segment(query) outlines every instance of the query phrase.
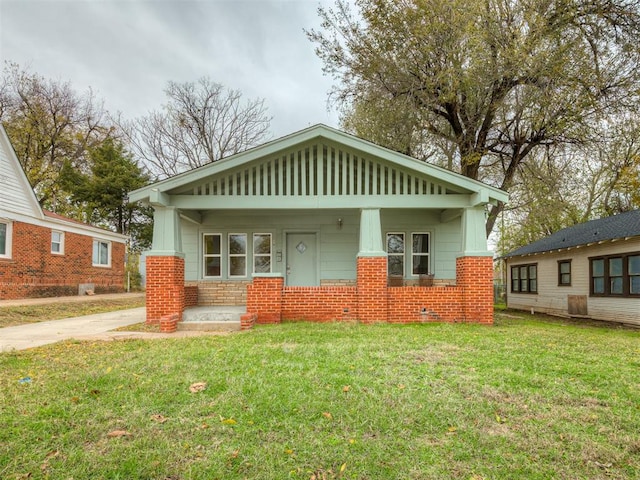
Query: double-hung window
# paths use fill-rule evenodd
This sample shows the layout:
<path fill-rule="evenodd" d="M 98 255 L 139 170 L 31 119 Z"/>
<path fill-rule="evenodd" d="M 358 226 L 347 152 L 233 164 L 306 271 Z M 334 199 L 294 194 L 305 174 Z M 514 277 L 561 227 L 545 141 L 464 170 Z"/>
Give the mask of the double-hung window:
<path fill-rule="evenodd" d="M 221 234 L 203 234 L 203 264 L 204 268 L 203 277 L 212 277 L 217 278 L 221 277 Z"/>
<path fill-rule="evenodd" d="M 405 233 L 387 233 L 387 240 L 388 270 L 388 275 L 393 275 L 404 276 L 404 264 L 405 242 Z"/>
<path fill-rule="evenodd" d="M 558 262 L 558 286 L 571 286 L 571 260 L 562 260 Z"/>
<path fill-rule="evenodd" d="M 511 267 L 511 291 L 514 293 L 529 293 L 533 294 L 537 293 L 537 264 L 530 264 L 528 265 L 519 265 Z"/>
<path fill-rule="evenodd" d="M 640 296 L 640 253 L 631 253 L 629 254 L 623 254 L 590 258 L 590 294 L 593 296 Z"/>
<path fill-rule="evenodd" d="M 7 221 L 0 221 L 0 258 L 11 258 L 11 249 L 12 227 L 12 223 Z"/>
<path fill-rule="evenodd" d="M 429 244 L 430 237 L 428 233 L 412 233 L 412 275 L 425 275 L 430 273 L 429 268 L 430 261 Z"/>
<path fill-rule="evenodd" d="M 247 277 L 247 234 L 243 233 L 233 233 L 228 235 L 228 270 L 229 278 L 238 277 Z"/>
<path fill-rule="evenodd" d="M 271 266 L 272 262 L 271 257 L 271 233 L 253 233 L 253 269 L 254 273 L 271 273 Z"/>
<path fill-rule="evenodd" d="M 56 254 L 64 254 L 64 233 L 60 231 L 55 231 L 55 230 L 51 232 L 51 253 Z"/>
<path fill-rule="evenodd" d="M 98 240 L 93 240 L 93 249 L 92 260 L 93 266 L 97 266 L 106 267 L 110 266 L 110 242 Z"/>

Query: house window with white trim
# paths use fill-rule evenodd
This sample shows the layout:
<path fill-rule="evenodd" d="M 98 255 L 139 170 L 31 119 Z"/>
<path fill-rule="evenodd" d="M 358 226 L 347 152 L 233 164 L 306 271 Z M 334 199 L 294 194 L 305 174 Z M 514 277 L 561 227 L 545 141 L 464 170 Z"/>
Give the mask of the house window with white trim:
<path fill-rule="evenodd" d="M 111 242 L 104 241 L 100 240 L 93 240 L 93 251 L 92 260 L 93 266 L 107 267 L 110 266 L 110 258 Z"/>
<path fill-rule="evenodd" d="M 221 278 L 221 234 L 203 234 L 203 255 L 204 277 L 208 277 Z"/>
<path fill-rule="evenodd" d="M 272 241 L 270 233 L 253 233 L 253 269 L 254 273 L 271 273 L 271 249 Z"/>
<path fill-rule="evenodd" d="M 387 243 L 386 241 L 388 260 L 388 275 L 400 276 L 404 276 L 404 264 L 405 242 L 405 234 L 400 232 L 393 233 L 387 233 Z"/>
<path fill-rule="evenodd" d="M 430 273 L 430 252 L 429 248 L 430 240 L 430 233 L 412 233 L 412 275 L 416 276 L 421 275 L 426 275 Z"/>
<path fill-rule="evenodd" d="M 51 232 L 51 254 L 64 254 L 64 233 L 60 231 L 55 231 L 55 230 Z"/>
<path fill-rule="evenodd" d="M 229 278 L 240 277 L 247 277 L 247 233 L 233 233 L 228 235 L 228 266 Z"/>
<path fill-rule="evenodd" d="M 11 251 L 12 229 L 12 223 L 7 221 L 0 221 L 0 258 L 11 258 Z"/>

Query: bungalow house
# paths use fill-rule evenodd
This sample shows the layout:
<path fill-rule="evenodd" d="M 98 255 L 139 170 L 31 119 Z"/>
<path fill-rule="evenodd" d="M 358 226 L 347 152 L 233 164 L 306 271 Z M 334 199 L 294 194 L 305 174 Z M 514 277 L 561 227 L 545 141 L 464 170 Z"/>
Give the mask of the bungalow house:
<path fill-rule="evenodd" d="M 90 290 L 100 293 L 123 291 L 124 279 L 124 261 L 126 238 L 127 237 L 69 219 L 41 208 L 11 145 L 4 128 L 0 124 L 0 299 L 9 299 L 74 295 Z"/>
<path fill-rule="evenodd" d="M 488 251 L 485 235 L 485 210 L 488 203 L 508 200 L 504 192 L 452 172 L 381 147 L 323 125 L 316 125 L 241 153 L 136 190 L 130 194 L 130 201 L 144 201 L 154 207 L 154 230 L 152 250 L 146 254 L 147 284 L 147 322 L 154 323 L 171 314 L 181 315 L 186 305 L 241 305 L 261 323 L 277 322 L 286 319 L 410 322 L 436 321 L 493 323 L 492 296 L 492 254 Z"/>
<path fill-rule="evenodd" d="M 518 249 L 505 256 L 508 281 L 507 307 L 516 309 L 536 311 L 560 316 L 598 319 L 640 325 L 640 209 L 605 218 L 591 221 L 561 230 L 549 236 Z"/>

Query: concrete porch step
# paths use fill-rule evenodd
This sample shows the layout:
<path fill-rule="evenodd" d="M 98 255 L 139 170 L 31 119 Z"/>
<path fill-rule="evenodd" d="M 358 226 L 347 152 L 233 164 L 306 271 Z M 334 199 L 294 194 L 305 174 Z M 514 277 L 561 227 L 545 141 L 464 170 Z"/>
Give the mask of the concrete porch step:
<path fill-rule="evenodd" d="M 244 306 L 199 306 L 195 307 L 186 308 L 183 313 L 183 321 L 177 324 L 177 329 L 181 331 L 239 331 L 241 327 L 240 317 L 245 313 L 246 309 Z"/>

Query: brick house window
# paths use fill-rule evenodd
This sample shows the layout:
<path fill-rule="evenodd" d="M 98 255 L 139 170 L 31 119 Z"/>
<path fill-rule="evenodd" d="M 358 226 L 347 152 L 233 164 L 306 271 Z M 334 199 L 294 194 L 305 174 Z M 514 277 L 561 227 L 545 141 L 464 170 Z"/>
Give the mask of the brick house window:
<path fill-rule="evenodd" d="M 412 275 L 425 275 L 430 273 L 430 255 L 429 251 L 430 237 L 429 233 L 412 233 Z"/>
<path fill-rule="evenodd" d="M 387 251 L 388 275 L 393 275 L 404 276 L 404 264 L 405 242 L 405 233 L 387 233 L 387 242 L 386 240 Z"/>
<path fill-rule="evenodd" d="M 247 273 L 247 234 L 243 233 L 236 233 L 228 235 L 228 266 L 229 278 L 238 277 L 246 277 Z"/>
<path fill-rule="evenodd" d="M 221 234 L 203 234 L 204 273 L 204 277 L 221 277 Z"/>
<path fill-rule="evenodd" d="M 110 255 L 111 243 L 109 242 L 98 240 L 93 240 L 93 251 L 92 260 L 93 266 L 97 266 L 106 267 L 110 266 Z"/>
<path fill-rule="evenodd" d="M 634 253 L 590 258 L 590 294 L 593 296 L 640 296 L 640 253 Z"/>
<path fill-rule="evenodd" d="M 51 253 L 56 254 L 64 254 L 64 233 L 59 231 L 52 231 L 51 238 Z"/>
<path fill-rule="evenodd" d="M 12 223 L 7 221 L 0 221 L 0 258 L 11 258 L 11 252 L 12 230 Z"/>
<path fill-rule="evenodd" d="M 272 242 L 270 233 L 253 233 L 253 269 L 254 273 L 271 273 L 271 248 Z"/>
<path fill-rule="evenodd" d="M 571 286 L 571 260 L 562 260 L 558 262 L 558 286 Z"/>
<path fill-rule="evenodd" d="M 537 264 L 529 264 L 527 265 L 517 265 L 511 267 L 511 292 L 514 293 L 537 294 Z"/>

